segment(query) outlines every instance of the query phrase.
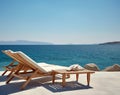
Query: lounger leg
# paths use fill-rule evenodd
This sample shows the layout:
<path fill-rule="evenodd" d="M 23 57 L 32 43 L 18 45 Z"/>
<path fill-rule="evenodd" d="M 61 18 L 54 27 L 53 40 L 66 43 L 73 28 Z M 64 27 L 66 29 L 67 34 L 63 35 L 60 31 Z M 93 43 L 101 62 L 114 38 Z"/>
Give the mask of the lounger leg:
<path fill-rule="evenodd" d="M 8 84 L 14 77 L 15 76 L 10 76 L 8 80 L 7 79 L 6 84 Z"/>
<path fill-rule="evenodd" d="M 79 74 L 76 74 L 76 80 L 78 83 Z"/>
<path fill-rule="evenodd" d="M 31 80 L 37 73 L 38 71 L 37 69 L 26 81 L 22 86 L 20 89 L 23 90 Z"/>
<path fill-rule="evenodd" d="M 29 79 L 28 77 L 28 80 L 24 83 L 20 89 L 23 90 L 31 80 L 31 76 Z"/>
<path fill-rule="evenodd" d="M 66 80 L 66 74 L 64 74 L 66 73 L 62 74 L 62 86 L 64 87 L 66 83 L 65 78 Z"/>
<path fill-rule="evenodd" d="M 53 73 L 52 80 L 53 85 L 55 81 L 55 73 Z"/>
<path fill-rule="evenodd" d="M 7 76 L 7 77 L 11 77 L 10 76 L 14 71 L 14 70 L 13 68 Z"/>
<path fill-rule="evenodd" d="M 6 82 L 7 85 L 14 77 L 14 74 L 13 76 L 12 74 Z M 13 73 L 16 74 L 21 70 L 23 66 L 19 65 L 19 69 L 18 67 L 17 70 Z"/>
<path fill-rule="evenodd" d="M 8 70 L 5 70 L 2 75 L 3 77 L 4 75 Z"/>
<path fill-rule="evenodd" d="M 90 73 L 87 73 L 87 84 L 89 87 L 90 81 Z"/>

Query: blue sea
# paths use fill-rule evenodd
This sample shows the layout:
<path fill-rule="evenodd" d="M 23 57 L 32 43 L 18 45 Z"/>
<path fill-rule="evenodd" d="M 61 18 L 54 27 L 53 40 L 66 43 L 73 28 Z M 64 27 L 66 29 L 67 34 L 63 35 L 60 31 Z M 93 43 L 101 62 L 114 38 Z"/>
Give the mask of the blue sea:
<path fill-rule="evenodd" d="M 110 66 L 114 64 L 120 64 L 120 45 L 0 45 L 0 70 L 5 70 L 2 67 L 10 63 L 12 60 L 11 58 L 1 52 L 1 50 L 12 49 L 10 50 L 17 51 L 21 51 L 25 53 L 30 57 L 37 62 L 45 62 L 51 64 L 61 65 L 65 66 L 69 66 L 73 64 L 80 64 L 82 66 L 89 63 L 94 63 L 98 65 L 98 66 L 101 70 L 108 66 Z"/>

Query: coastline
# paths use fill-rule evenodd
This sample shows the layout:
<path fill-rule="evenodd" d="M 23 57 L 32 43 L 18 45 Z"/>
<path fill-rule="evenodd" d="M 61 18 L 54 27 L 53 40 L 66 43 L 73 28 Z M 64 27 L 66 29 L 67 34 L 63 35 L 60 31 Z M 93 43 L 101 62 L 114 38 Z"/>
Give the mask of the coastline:
<path fill-rule="evenodd" d="M 0 92 L 1 90 L 0 95 L 9 95 L 7 94 L 14 95 L 22 95 L 20 94 L 27 95 L 34 95 L 32 94 L 41 95 L 73 95 L 71 94 L 78 95 L 111 95 L 119 95 L 120 85 L 119 86 L 120 80 L 120 72 L 95 72 L 95 74 L 92 74 L 91 77 L 90 87 L 86 86 L 86 75 L 82 74 L 79 78 L 78 82 L 79 83 L 75 82 L 75 76 L 73 75 L 71 75 L 71 78 L 67 79 L 67 85 L 66 87 L 62 87 L 60 83 L 61 83 L 61 79 L 57 79 L 55 83 L 56 84 L 52 84 L 50 80 L 52 78 L 50 77 L 44 77 L 32 80 L 25 90 L 21 90 L 19 89 L 22 84 L 25 81 L 21 80 L 14 79 L 16 80 L 14 80 L 10 83 L 6 85 L 5 83 L 6 79 L 6 76 L 0 76 Z M 0 71 L 0 75 L 2 74 L 2 71 Z"/>

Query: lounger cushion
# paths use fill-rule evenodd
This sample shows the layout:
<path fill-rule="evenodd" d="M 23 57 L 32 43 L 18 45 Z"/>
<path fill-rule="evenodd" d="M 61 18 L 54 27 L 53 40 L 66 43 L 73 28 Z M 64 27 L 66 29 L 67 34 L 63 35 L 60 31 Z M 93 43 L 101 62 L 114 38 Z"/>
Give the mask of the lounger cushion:
<path fill-rule="evenodd" d="M 22 58 L 28 62 L 30 63 L 25 63 L 29 65 L 30 64 L 36 68 L 37 70 L 37 68 L 41 70 L 39 71 L 46 72 L 43 68 L 40 67 L 37 63 L 24 53 L 20 51 L 17 51 L 17 52 Z"/>
<path fill-rule="evenodd" d="M 13 51 L 11 50 L 4 50 L 3 52 L 6 54 L 8 54 L 8 52 L 13 53 Z"/>
<path fill-rule="evenodd" d="M 45 72 L 53 72 L 51 71 L 55 70 L 68 69 L 68 67 L 56 65 L 44 63 L 38 63 L 39 66 L 45 70 Z"/>

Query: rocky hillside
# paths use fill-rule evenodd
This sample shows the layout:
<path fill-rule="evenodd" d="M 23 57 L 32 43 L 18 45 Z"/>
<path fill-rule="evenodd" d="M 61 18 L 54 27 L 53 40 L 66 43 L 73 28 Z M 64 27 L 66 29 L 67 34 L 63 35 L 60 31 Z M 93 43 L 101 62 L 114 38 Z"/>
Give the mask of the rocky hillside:
<path fill-rule="evenodd" d="M 99 44 L 100 45 L 120 45 L 120 41 L 116 41 L 112 42 L 108 42 Z"/>

